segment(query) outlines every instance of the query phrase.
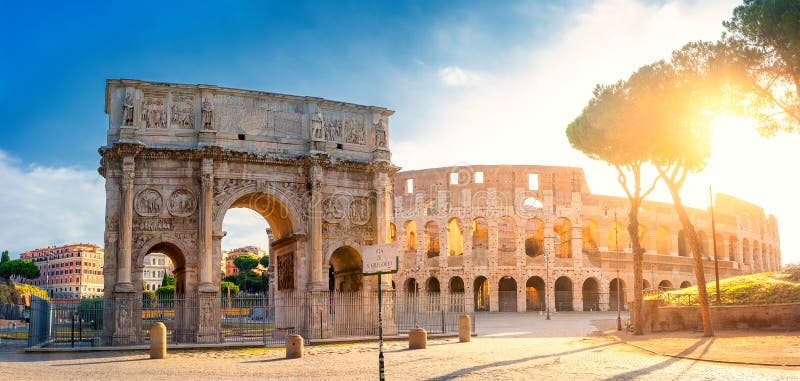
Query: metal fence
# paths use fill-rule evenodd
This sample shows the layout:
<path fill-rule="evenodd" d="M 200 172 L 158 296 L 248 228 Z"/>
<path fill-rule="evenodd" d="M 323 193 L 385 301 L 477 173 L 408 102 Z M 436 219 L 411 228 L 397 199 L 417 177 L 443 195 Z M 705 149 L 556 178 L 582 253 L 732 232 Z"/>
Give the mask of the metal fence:
<path fill-rule="evenodd" d="M 243 294 L 211 300 L 212 305 L 205 305 L 209 300 L 196 295 L 181 295 L 154 297 L 142 296 L 131 303 L 130 315 L 123 318 L 133 326 L 127 335 L 103 334 L 103 319 L 116 316 L 113 310 L 118 300 L 89 299 L 69 304 L 57 303 L 34 297 L 31 304 L 31 323 L 29 327 L 28 346 L 82 346 L 147 344 L 150 327 L 157 322 L 165 323 L 168 343 L 257 343 L 270 346 L 282 345 L 289 334 L 298 333 L 307 340 L 364 337 L 378 336 L 378 292 L 300 292 L 278 294 L 271 299 L 265 294 Z M 469 312 L 471 299 L 462 294 L 409 294 L 384 291 L 383 306 L 384 336 L 401 335 L 416 327 L 424 328 L 430 333 L 458 332 L 458 316 Z"/>
<path fill-rule="evenodd" d="M 54 300 L 50 301 L 32 295 L 31 302 L 30 323 L 28 327 L 28 346 L 68 346 L 72 347 L 98 345 L 101 336 L 103 324 L 103 300 L 98 298 L 92 299 L 61 301 Z"/>
<path fill-rule="evenodd" d="M 708 290 L 708 300 L 710 305 L 756 305 L 785 303 L 780 294 L 766 296 L 751 292 L 725 292 L 720 294 L 719 302 L 717 302 L 717 295 L 715 290 Z M 651 299 L 662 299 L 665 303 L 675 305 L 684 305 L 688 306 L 699 305 L 699 294 L 691 294 L 673 293 L 666 291 L 648 297 Z"/>

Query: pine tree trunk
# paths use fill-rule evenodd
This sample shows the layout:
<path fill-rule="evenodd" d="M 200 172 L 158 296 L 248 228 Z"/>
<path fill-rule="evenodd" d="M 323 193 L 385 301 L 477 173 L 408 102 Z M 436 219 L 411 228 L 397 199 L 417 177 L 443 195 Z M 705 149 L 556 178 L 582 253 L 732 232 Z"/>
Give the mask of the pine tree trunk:
<path fill-rule="evenodd" d="M 629 222 L 627 228 L 632 245 L 634 277 L 634 300 L 632 313 L 634 330 L 634 335 L 643 335 L 643 256 L 644 250 L 639 239 L 639 231 L 638 212 L 641 202 L 638 200 L 630 200 Z"/>
<path fill-rule="evenodd" d="M 673 200 L 674 206 L 688 239 L 689 245 L 693 255 L 693 262 L 697 283 L 699 300 L 703 324 L 704 336 L 709 337 L 714 336 L 711 321 L 710 310 L 702 259 L 701 246 L 696 232 L 687 214 L 675 185 L 662 176 L 662 178 L 667 185 Z"/>

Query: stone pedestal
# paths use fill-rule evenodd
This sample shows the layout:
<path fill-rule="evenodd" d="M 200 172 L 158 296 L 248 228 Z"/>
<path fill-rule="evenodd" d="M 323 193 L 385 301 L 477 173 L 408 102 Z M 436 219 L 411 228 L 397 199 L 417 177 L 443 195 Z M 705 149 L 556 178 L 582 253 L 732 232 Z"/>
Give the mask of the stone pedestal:
<path fill-rule="evenodd" d="M 196 340 L 197 343 L 215 343 L 220 342 L 220 323 L 219 319 L 221 315 L 219 303 L 219 297 L 217 293 L 201 292 L 197 294 L 199 306 L 198 311 L 198 324 Z"/>
<path fill-rule="evenodd" d="M 156 322 L 151 326 L 150 331 L 150 359 L 162 359 L 166 358 L 167 347 L 166 330 L 166 326 L 161 322 Z"/>
<path fill-rule="evenodd" d="M 427 333 L 424 329 L 420 328 L 415 328 L 409 331 L 409 349 L 426 349 L 427 345 Z"/>
<path fill-rule="evenodd" d="M 140 320 L 134 314 L 136 310 L 135 307 L 135 293 L 114 293 L 113 299 L 115 327 L 112 342 L 113 345 L 131 345 L 138 344 L 138 339 L 136 333 L 136 323 Z"/>
<path fill-rule="evenodd" d="M 302 358 L 303 354 L 304 346 L 303 338 L 297 334 L 290 334 L 286 340 L 286 358 L 291 359 Z"/>
<path fill-rule="evenodd" d="M 469 342 L 471 339 L 471 319 L 469 315 L 460 315 L 458 322 L 459 342 Z"/>

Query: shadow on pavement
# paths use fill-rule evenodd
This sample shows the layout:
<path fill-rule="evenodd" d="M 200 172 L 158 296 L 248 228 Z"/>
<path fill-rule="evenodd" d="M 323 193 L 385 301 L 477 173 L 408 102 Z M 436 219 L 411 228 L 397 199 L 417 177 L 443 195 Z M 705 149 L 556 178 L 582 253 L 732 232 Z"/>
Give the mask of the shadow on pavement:
<path fill-rule="evenodd" d="M 616 342 L 604 344 L 556 353 L 533 356 L 517 359 L 497 362 L 465 368 L 443 375 L 435 377 L 431 379 L 449 379 L 464 376 L 474 372 L 489 368 L 502 367 L 539 359 L 573 354 L 600 348 L 619 344 L 621 343 Z"/>
<path fill-rule="evenodd" d="M 686 360 L 678 357 L 670 357 L 670 358 L 662 362 L 643 368 L 623 373 L 621 373 L 605 379 L 604 381 L 621 380 L 627 380 L 647 375 L 657 370 L 665 368 L 670 365 L 679 361 Z M 695 343 L 678 354 L 676 356 L 686 356 L 702 345 L 707 343 L 701 355 L 706 353 L 715 339 L 712 337 L 703 337 Z M 691 361 L 691 365 L 683 370 L 682 374 L 692 367 L 698 360 L 687 360 Z"/>

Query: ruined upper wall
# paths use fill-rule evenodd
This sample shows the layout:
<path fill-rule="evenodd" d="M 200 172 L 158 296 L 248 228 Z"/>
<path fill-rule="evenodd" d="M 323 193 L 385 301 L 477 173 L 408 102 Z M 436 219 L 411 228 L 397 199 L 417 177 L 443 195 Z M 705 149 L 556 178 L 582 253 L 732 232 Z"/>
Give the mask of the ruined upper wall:
<path fill-rule="evenodd" d="M 109 116 L 108 145 L 121 141 L 142 143 L 147 147 L 180 148 L 195 148 L 201 146 L 218 146 L 224 149 L 262 154 L 297 156 L 313 153 L 324 153 L 332 158 L 368 162 L 376 160 L 390 161 L 388 117 L 394 112 L 384 108 L 332 101 L 320 98 L 287 95 L 212 86 L 148 82 L 135 80 L 107 80 L 105 111 Z"/>

